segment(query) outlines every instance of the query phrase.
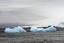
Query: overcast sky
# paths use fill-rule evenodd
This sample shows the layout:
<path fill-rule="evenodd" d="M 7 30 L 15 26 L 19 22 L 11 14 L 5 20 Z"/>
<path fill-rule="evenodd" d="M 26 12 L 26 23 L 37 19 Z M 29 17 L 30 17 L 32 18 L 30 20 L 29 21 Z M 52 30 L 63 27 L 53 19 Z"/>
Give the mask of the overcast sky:
<path fill-rule="evenodd" d="M 15 23 L 26 24 L 32 21 L 41 20 L 47 19 L 50 18 L 60 18 L 64 17 L 64 0 L 0 0 L 0 23 Z"/>

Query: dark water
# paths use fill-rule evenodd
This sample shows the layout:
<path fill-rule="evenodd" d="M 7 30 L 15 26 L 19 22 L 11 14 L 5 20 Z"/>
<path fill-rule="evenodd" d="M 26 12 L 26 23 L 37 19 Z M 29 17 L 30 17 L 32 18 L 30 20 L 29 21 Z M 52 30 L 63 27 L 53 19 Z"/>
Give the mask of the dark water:
<path fill-rule="evenodd" d="M 22 33 L 18 35 L 11 35 L 13 34 L 9 35 L 2 33 L 0 33 L 0 43 L 64 43 L 64 39 L 63 41 L 64 37 L 64 31 L 58 31 L 56 32 L 51 32 L 53 33 L 49 32 L 45 33 L 47 32 L 42 33 L 44 32 L 41 32 L 37 33 L 39 32 L 35 33 L 30 32 L 24 33 Z"/>
<path fill-rule="evenodd" d="M 0 28 L 3 28 L 10 27 L 10 28 L 18 26 L 31 26 L 33 24 L 23 24 L 11 23 L 2 23 L 1 25 L 0 23 Z"/>

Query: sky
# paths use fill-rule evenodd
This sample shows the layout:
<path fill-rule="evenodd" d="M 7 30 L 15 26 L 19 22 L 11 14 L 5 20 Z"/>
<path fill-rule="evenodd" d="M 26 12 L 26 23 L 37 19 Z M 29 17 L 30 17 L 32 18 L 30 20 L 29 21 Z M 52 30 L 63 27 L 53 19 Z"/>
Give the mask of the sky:
<path fill-rule="evenodd" d="M 41 23 L 43 24 L 44 22 L 42 23 L 40 20 L 44 21 L 45 20 L 46 21 L 45 24 L 47 21 L 51 21 L 54 18 L 55 19 L 54 21 L 56 21 L 56 19 L 63 18 L 64 17 L 64 0 L 0 0 L 0 22 L 1 24 L 6 24 L 6 23 L 8 24 L 8 23 L 12 23 L 13 24 L 13 23 L 16 23 L 16 24 L 21 24 L 21 25 L 24 24 L 26 25 L 29 24 L 29 25 L 34 24 L 34 21 L 38 22 L 37 21 L 40 21 L 38 23 L 36 23 L 37 25 L 41 24 Z M 48 22 L 46 25 L 49 24 Z M 51 18 L 53 18 L 51 19 Z M 48 20 L 48 19 L 50 19 Z M 52 23 L 54 23 L 52 22 Z M 55 18 L 56 18 L 56 19 Z"/>

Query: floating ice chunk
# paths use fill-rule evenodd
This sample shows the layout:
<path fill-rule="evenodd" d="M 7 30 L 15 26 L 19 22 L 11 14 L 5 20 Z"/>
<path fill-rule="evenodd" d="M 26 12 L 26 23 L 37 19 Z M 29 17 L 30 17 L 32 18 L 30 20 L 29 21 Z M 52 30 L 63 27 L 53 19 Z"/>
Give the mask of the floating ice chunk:
<path fill-rule="evenodd" d="M 43 32 L 43 28 L 38 28 L 37 27 L 36 32 Z"/>
<path fill-rule="evenodd" d="M 14 29 L 6 28 L 4 31 L 5 33 L 10 34 L 15 34 L 20 33 L 18 30 Z"/>
<path fill-rule="evenodd" d="M 10 29 L 12 28 L 7 28 L 3 31 L 8 34 L 12 34 L 17 33 L 25 32 L 27 31 L 23 29 L 23 28 L 19 26 L 17 27 Z"/>
<path fill-rule="evenodd" d="M 36 31 L 37 27 L 33 26 L 32 26 L 30 30 L 31 31 Z"/>
<path fill-rule="evenodd" d="M 64 23 L 61 23 L 57 26 L 63 28 L 64 28 Z"/>
<path fill-rule="evenodd" d="M 38 28 L 34 26 L 32 26 L 30 30 L 32 32 L 55 32 L 56 30 L 57 29 L 52 26 L 46 29 L 42 28 Z"/>
<path fill-rule="evenodd" d="M 30 30 L 32 32 L 36 32 L 37 27 L 33 26 L 32 26 Z"/>
<path fill-rule="evenodd" d="M 43 32 L 43 28 L 38 28 L 34 26 L 32 26 L 30 30 L 32 32 Z"/>
<path fill-rule="evenodd" d="M 47 29 L 43 29 L 43 32 L 47 32 Z"/>
<path fill-rule="evenodd" d="M 18 30 L 20 32 L 25 32 L 27 31 L 23 29 L 23 28 L 19 26 L 14 28 L 14 29 Z"/>
<path fill-rule="evenodd" d="M 55 32 L 56 30 L 56 28 L 52 26 L 48 28 L 47 27 L 47 32 Z"/>

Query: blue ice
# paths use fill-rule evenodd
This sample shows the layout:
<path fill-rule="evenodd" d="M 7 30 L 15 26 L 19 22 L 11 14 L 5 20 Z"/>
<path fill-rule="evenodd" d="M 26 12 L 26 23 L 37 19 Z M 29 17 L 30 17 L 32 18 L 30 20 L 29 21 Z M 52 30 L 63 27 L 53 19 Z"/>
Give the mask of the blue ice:
<path fill-rule="evenodd" d="M 47 28 L 47 32 L 55 32 L 57 29 L 54 27 L 52 26 Z"/>
<path fill-rule="evenodd" d="M 34 26 L 32 26 L 30 30 L 32 32 L 43 32 L 43 28 L 38 28 Z"/>
<path fill-rule="evenodd" d="M 3 31 L 6 33 L 10 34 L 19 33 L 25 32 L 27 31 L 23 29 L 23 28 L 19 26 L 17 27 L 10 29 L 12 28 L 7 28 Z"/>
<path fill-rule="evenodd" d="M 38 28 L 34 26 L 32 26 L 30 30 L 32 32 L 55 32 L 56 30 L 57 29 L 52 26 L 45 29 L 43 28 Z"/>

